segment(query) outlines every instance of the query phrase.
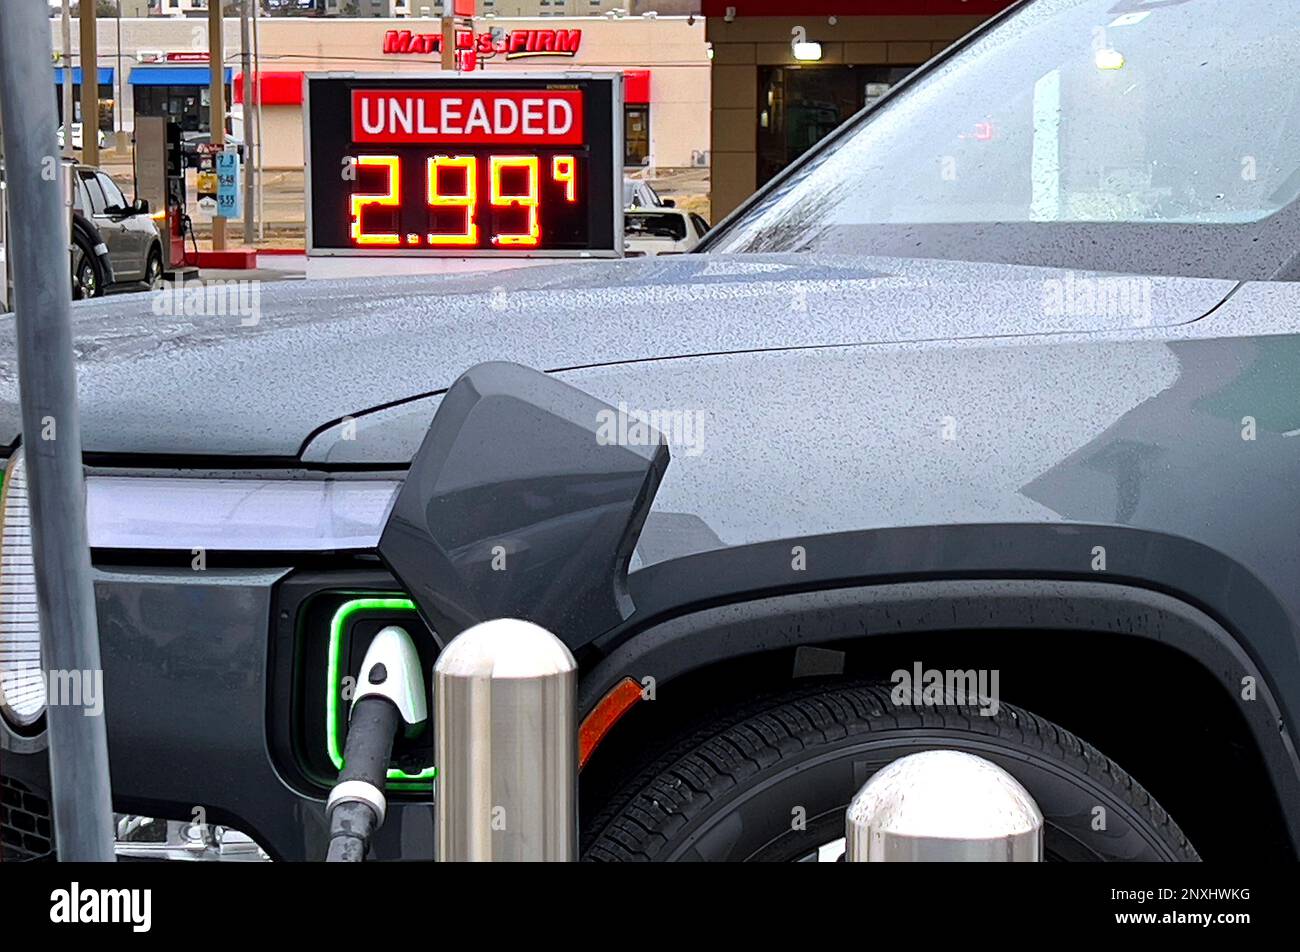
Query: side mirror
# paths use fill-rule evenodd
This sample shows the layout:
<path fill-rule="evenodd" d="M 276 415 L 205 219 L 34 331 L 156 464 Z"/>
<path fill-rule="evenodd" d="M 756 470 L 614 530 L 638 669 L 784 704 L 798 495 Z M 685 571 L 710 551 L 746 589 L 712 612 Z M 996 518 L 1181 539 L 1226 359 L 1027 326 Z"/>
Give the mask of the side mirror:
<path fill-rule="evenodd" d="M 662 199 L 663 207 L 667 207 L 672 208 L 676 207 L 675 200 L 671 199 Z"/>
<path fill-rule="evenodd" d="M 150 207 L 147 199 L 141 198 L 137 198 L 133 203 L 131 208 L 132 214 L 143 215 L 149 213 Z"/>

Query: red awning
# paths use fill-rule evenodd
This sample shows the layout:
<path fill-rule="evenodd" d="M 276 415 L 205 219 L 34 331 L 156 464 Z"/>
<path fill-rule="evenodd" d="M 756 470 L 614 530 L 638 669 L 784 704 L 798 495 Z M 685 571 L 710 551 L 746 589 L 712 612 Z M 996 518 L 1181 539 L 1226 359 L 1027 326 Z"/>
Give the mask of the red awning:
<path fill-rule="evenodd" d="M 301 105 L 303 101 L 303 75 L 302 71 L 272 72 L 263 71 L 259 74 L 258 97 L 262 105 Z M 244 103 L 244 75 L 241 71 L 234 77 L 233 94 L 235 103 Z"/>
<path fill-rule="evenodd" d="M 651 71 L 647 69 L 632 69 L 624 71 L 624 100 L 626 104 L 648 104 L 651 100 Z"/>

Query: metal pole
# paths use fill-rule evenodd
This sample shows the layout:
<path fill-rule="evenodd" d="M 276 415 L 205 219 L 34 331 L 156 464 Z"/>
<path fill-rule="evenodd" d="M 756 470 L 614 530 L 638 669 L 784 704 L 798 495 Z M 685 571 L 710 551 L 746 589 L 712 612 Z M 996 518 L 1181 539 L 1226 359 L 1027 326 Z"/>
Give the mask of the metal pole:
<path fill-rule="evenodd" d="M 115 124 L 115 148 L 119 151 L 125 151 L 127 145 L 124 126 L 124 118 L 125 104 L 122 53 L 121 24 L 121 0 L 117 0 L 116 9 L 116 62 L 115 77 L 117 89 L 114 112 Z"/>
<path fill-rule="evenodd" d="M 7 313 L 13 310 L 13 282 L 12 271 L 13 259 L 9 252 L 9 208 L 5 201 L 5 193 L 6 189 L 4 179 L 4 113 L 0 110 L 0 250 L 4 255 L 4 268 L 0 268 L 0 313 Z"/>
<path fill-rule="evenodd" d="M 440 68 L 444 71 L 450 71 L 456 68 L 455 47 L 455 20 L 452 9 L 452 0 L 444 0 L 443 13 L 440 26 L 441 37 L 440 62 Z"/>
<path fill-rule="evenodd" d="M 54 167 L 56 116 L 47 85 L 50 60 L 48 6 L 45 0 L 7 0 L 0 21 L 0 112 L 5 126 L 6 172 L 12 219 L 23 223 L 24 240 L 7 250 L 13 257 L 23 445 L 28 476 L 31 529 L 44 668 L 48 672 L 81 672 L 83 678 L 102 671 L 85 518 L 85 494 L 71 325 L 69 257 L 61 183 L 49 170 Z M 114 840 L 105 721 L 72 704 L 50 704 L 46 712 L 56 845 L 61 860 L 112 861 Z"/>
<path fill-rule="evenodd" d="M 846 813 L 846 862 L 932 861 L 949 862 L 1036 862 L 1042 859 L 1043 817 L 1032 797 L 1009 773 L 985 759 L 958 751 L 934 750 L 902 757 L 875 774 L 855 796 Z"/>
<path fill-rule="evenodd" d="M 263 131 L 260 89 L 254 88 L 256 126 L 255 135 L 256 161 L 256 215 L 259 241 L 265 237 L 264 190 L 262 155 L 262 135 Z M 254 0 L 252 29 L 253 37 L 253 74 L 260 76 L 260 12 L 261 0 Z M 253 157 L 250 153 L 250 163 Z"/>
<path fill-rule="evenodd" d="M 242 0 L 240 11 L 241 51 L 241 67 L 244 79 L 243 127 L 244 157 L 243 241 L 247 245 L 254 245 L 255 237 L 254 177 L 252 160 L 253 136 L 253 110 L 251 106 L 256 88 L 259 84 L 259 77 L 251 68 L 250 27 L 250 17 L 249 0 Z"/>
<path fill-rule="evenodd" d="M 440 654 L 434 668 L 436 799 L 435 854 L 437 861 L 574 861 L 577 855 L 576 664 L 567 647 L 551 633 L 533 623 L 512 619 L 498 619 L 480 623 L 455 637 Z"/>
<path fill-rule="evenodd" d="M 82 153 L 84 163 L 91 166 L 99 166 L 98 136 L 99 126 L 99 108 L 96 4 L 91 0 L 82 0 L 79 7 L 80 49 L 80 60 L 82 71 L 81 96 L 81 110 L 83 133 L 83 146 Z"/>
<path fill-rule="evenodd" d="M 0 277 L 0 313 L 10 312 L 13 308 L 12 271 L 12 256 L 9 251 L 11 229 L 8 221 L 7 190 L 3 166 L 4 149 L 3 118 L 0 113 L 0 248 L 4 253 L 4 266 Z"/>
<path fill-rule="evenodd" d="M 225 104 L 224 99 L 224 53 L 222 0 L 213 0 L 209 5 L 209 51 L 210 73 L 209 91 L 210 103 L 210 140 L 214 147 L 224 145 Z M 225 218 L 215 214 L 212 221 L 212 249 L 217 252 L 226 248 Z"/>
<path fill-rule="evenodd" d="M 63 0 L 62 13 L 62 46 L 63 70 L 62 107 L 63 155 L 69 158 L 74 156 L 72 143 L 73 101 L 73 62 L 71 42 L 71 29 L 70 0 Z"/>

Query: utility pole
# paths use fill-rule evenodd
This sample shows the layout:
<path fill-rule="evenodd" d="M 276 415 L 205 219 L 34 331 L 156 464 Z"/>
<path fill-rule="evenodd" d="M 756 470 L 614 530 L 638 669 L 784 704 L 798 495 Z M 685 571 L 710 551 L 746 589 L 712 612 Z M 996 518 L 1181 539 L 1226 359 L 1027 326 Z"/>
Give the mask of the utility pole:
<path fill-rule="evenodd" d="M 455 51 L 454 47 L 455 31 L 455 19 L 451 12 L 449 0 L 444 5 L 444 12 L 441 22 L 441 34 L 440 67 L 442 71 L 450 71 L 455 69 Z"/>
<path fill-rule="evenodd" d="M 454 70 L 460 72 L 467 64 L 470 69 L 476 68 L 474 62 L 476 58 L 473 53 L 468 53 L 464 63 L 456 48 L 455 39 L 459 31 L 467 31 L 470 35 L 470 49 L 473 50 L 473 19 L 475 11 L 475 0 L 443 0 L 441 66 L 442 70 Z"/>
<path fill-rule="evenodd" d="M 83 160 L 86 165 L 99 166 L 98 132 L 99 128 L 99 106 L 96 5 L 94 0 L 81 0 L 79 7 L 80 45 L 80 59 L 82 71 L 81 96 L 81 112 L 83 132 Z"/>
<path fill-rule="evenodd" d="M 224 145 L 225 106 L 224 97 L 224 53 L 222 0 L 210 0 L 209 5 L 210 119 L 210 140 L 214 148 Z M 215 214 L 212 221 L 212 250 L 221 251 L 226 249 L 225 218 Z"/>
<path fill-rule="evenodd" d="M 115 147 L 117 151 L 122 152 L 126 150 L 127 144 L 124 126 L 124 116 L 125 104 L 122 53 L 121 22 L 121 8 L 122 0 L 117 0 L 116 7 L 116 63 L 115 76 L 117 91 L 114 110 L 115 124 Z"/>
<path fill-rule="evenodd" d="M 262 102 L 260 96 L 260 88 L 255 86 L 254 91 L 256 130 L 256 197 L 257 205 L 255 214 L 258 225 L 258 239 L 262 240 L 265 236 L 264 188 L 262 136 L 263 128 Z M 260 77 L 260 12 L 261 0 L 254 0 L 252 31 L 253 43 L 253 72 Z"/>
<path fill-rule="evenodd" d="M 253 133 L 253 103 L 257 88 L 260 84 L 260 77 L 252 67 L 250 27 L 250 0 L 242 0 L 240 14 L 241 48 L 241 65 L 243 76 L 243 122 L 244 158 L 243 239 L 246 246 L 252 246 L 255 241 L 254 180 L 252 159 L 254 138 Z"/>
<path fill-rule="evenodd" d="M 73 61 L 71 41 L 71 23 L 70 0 L 62 0 L 62 48 L 63 72 L 62 105 L 63 155 L 68 158 L 74 158 L 72 142 L 72 126 L 74 110 L 73 101 Z"/>

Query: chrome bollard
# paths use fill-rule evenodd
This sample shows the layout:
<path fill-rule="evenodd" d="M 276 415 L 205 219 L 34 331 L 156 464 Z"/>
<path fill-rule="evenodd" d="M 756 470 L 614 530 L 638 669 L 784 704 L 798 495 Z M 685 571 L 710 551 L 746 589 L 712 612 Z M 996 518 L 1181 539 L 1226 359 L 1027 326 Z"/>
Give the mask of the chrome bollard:
<path fill-rule="evenodd" d="M 957 751 L 935 750 L 902 757 L 876 773 L 854 797 L 846 813 L 846 861 L 853 862 L 1036 862 L 1042 859 L 1043 817 L 1032 797 L 1012 775 L 985 759 Z"/>
<path fill-rule="evenodd" d="M 440 654 L 434 666 L 435 788 L 435 856 L 438 861 L 575 861 L 577 854 L 577 787 L 576 664 L 566 645 L 542 627 L 517 619 L 497 619 L 475 625 L 454 638 Z"/>

